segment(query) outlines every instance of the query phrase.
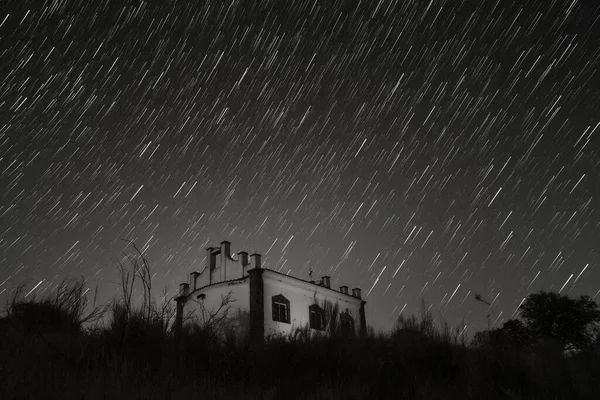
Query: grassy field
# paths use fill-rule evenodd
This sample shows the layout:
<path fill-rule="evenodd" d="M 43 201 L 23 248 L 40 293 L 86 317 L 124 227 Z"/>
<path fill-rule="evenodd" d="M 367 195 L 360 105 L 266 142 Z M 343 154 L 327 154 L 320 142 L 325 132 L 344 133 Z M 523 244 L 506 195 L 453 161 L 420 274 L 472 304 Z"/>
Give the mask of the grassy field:
<path fill-rule="evenodd" d="M 461 329 L 436 328 L 430 315 L 401 320 L 396 330 L 384 334 L 370 331 L 367 338 L 343 338 L 336 334 L 311 339 L 310 330 L 300 329 L 291 337 L 270 338 L 263 346 L 252 346 L 228 334 L 223 341 L 204 329 L 186 330 L 176 338 L 158 315 L 113 304 L 103 311 L 109 316 L 102 323 L 83 329 L 81 325 L 82 305 L 72 305 L 79 294 L 75 292 L 68 302 L 45 301 L 13 302 L 8 308 L 8 316 L 0 321 L 0 399 L 248 399 L 586 399 L 597 399 L 600 392 L 600 357 L 597 352 L 581 353 L 569 358 L 543 347 L 534 350 L 510 348 L 470 348 L 460 334 Z"/>

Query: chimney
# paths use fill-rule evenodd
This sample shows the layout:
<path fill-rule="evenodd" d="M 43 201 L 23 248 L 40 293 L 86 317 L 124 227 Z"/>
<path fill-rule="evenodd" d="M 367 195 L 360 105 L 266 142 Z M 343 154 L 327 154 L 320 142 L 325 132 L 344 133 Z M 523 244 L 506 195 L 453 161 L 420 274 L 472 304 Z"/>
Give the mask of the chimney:
<path fill-rule="evenodd" d="M 190 273 L 190 282 L 191 290 L 194 291 L 196 290 L 196 282 L 197 278 L 200 274 L 200 273 L 195 271 L 195 272 Z"/>
<path fill-rule="evenodd" d="M 356 288 L 352 289 L 352 296 L 357 297 L 355 298 L 361 299 L 361 289 L 359 288 Z"/>
<path fill-rule="evenodd" d="M 221 250 L 227 258 L 231 259 L 231 242 L 227 241 L 223 241 L 219 244 L 221 244 Z"/>
<path fill-rule="evenodd" d="M 330 277 L 328 276 L 323 276 L 322 279 L 322 286 L 328 288 L 330 288 Z"/>
<path fill-rule="evenodd" d="M 210 270 L 210 268 L 212 268 L 211 262 L 212 258 L 211 259 L 213 249 L 214 249 L 213 247 L 210 247 L 206 248 L 206 264 L 209 268 L 209 272 Z"/>
<path fill-rule="evenodd" d="M 180 286 L 180 290 L 179 295 L 182 296 L 188 296 L 189 294 L 189 284 L 187 283 L 181 283 Z"/>
<path fill-rule="evenodd" d="M 254 253 L 249 257 L 253 258 L 253 263 L 254 268 L 260 269 L 262 268 L 261 259 L 261 255 L 257 253 Z"/>
<path fill-rule="evenodd" d="M 348 286 L 340 286 L 340 292 L 344 294 L 348 294 Z"/>
<path fill-rule="evenodd" d="M 220 251 L 222 255 L 221 268 L 222 268 L 221 275 L 221 280 L 226 282 L 227 278 L 227 262 L 228 260 L 232 260 L 231 255 L 231 243 L 228 241 L 223 241 L 219 244 L 221 245 L 220 250 Z"/>
<path fill-rule="evenodd" d="M 242 277 L 245 276 L 246 272 L 246 267 L 251 264 L 250 263 L 248 257 L 248 253 L 244 251 L 241 251 L 237 253 L 242 267 Z"/>

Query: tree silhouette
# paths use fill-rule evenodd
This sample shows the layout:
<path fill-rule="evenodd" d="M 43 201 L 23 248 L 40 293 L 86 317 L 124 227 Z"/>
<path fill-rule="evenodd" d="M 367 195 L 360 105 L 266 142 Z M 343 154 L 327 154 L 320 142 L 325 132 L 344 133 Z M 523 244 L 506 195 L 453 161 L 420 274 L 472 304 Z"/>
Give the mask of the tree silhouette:
<path fill-rule="evenodd" d="M 593 330 L 600 321 L 600 312 L 596 303 L 587 296 L 582 296 L 577 299 L 572 299 L 567 296 L 552 292 L 541 291 L 529 295 L 525 302 L 519 307 L 521 316 L 532 335 L 537 338 L 545 338 L 558 340 L 565 349 L 586 349 L 591 347 L 595 339 Z"/>
<path fill-rule="evenodd" d="M 572 299 L 567 296 L 552 292 L 541 291 L 529 295 L 520 307 L 520 319 L 514 319 L 506 321 L 501 328 L 489 329 L 481 332 L 477 332 L 472 341 L 473 346 L 502 349 L 529 347 L 533 345 L 556 345 L 561 350 L 584 350 L 591 349 L 600 344 L 600 311 L 596 303 L 587 296 L 582 296 L 577 299 Z M 484 300 L 480 294 L 475 294 L 475 299 L 487 305 L 492 312 L 490 303 Z"/>
<path fill-rule="evenodd" d="M 506 349 L 519 349 L 531 345 L 531 334 L 528 328 L 519 320 L 508 320 L 503 324 L 502 328 L 499 328 L 477 332 L 474 336 L 471 344 L 476 347 L 491 348 L 503 350 Z"/>
<path fill-rule="evenodd" d="M 512 319 L 505 322 L 502 329 L 510 339 L 513 343 L 519 346 L 529 345 L 531 342 L 531 333 L 527 326 L 526 326 L 519 320 Z"/>

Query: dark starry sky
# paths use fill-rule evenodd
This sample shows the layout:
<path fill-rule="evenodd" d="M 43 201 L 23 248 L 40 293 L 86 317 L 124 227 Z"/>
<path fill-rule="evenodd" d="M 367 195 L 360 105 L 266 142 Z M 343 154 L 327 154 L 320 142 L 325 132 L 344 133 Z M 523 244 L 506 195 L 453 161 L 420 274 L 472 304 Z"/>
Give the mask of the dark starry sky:
<path fill-rule="evenodd" d="M 496 324 L 512 317 L 526 294 L 543 289 L 598 298 L 600 287 L 600 9 L 594 1 L 437 1 L 113 1 L 2 1 L 0 14 L 0 301 L 25 280 L 38 294 L 49 293 L 65 275 L 87 277 L 91 286 L 98 284 L 102 301 L 115 295 L 118 276 L 111 260 L 118 258 L 125 245 L 121 238 L 133 239 L 146 253 L 153 267 L 156 293 L 166 284 L 174 291 L 190 272 L 203 267 L 206 247 L 229 239 L 234 251 L 262 252 L 266 267 L 307 279 L 311 267 L 316 277 L 329 273 L 333 285 L 360 286 L 367 301 L 368 322 L 386 330 L 400 313 L 417 313 L 423 296 L 435 313 L 454 324 L 464 317 L 470 331 L 486 326 L 486 307 L 472 299 L 477 291 L 494 304 Z"/>

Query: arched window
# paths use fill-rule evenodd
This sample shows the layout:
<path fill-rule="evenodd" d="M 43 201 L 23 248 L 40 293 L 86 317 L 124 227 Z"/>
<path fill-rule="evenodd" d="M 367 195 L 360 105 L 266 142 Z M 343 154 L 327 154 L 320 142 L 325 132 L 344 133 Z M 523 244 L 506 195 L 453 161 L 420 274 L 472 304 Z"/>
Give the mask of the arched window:
<path fill-rule="evenodd" d="M 347 311 L 340 314 L 340 327 L 342 335 L 346 337 L 355 335 L 354 318 L 350 315 L 351 314 Z"/>
<path fill-rule="evenodd" d="M 272 315 L 273 321 L 276 321 L 284 323 L 290 323 L 290 301 L 282 295 L 280 294 L 272 297 Z"/>
<path fill-rule="evenodd" d="M 318 330 L 325 330 L 325 314 L 323 309 L 316 304 L 312 304 L 314 305 L 309 306 L 310 328 Z"/>

